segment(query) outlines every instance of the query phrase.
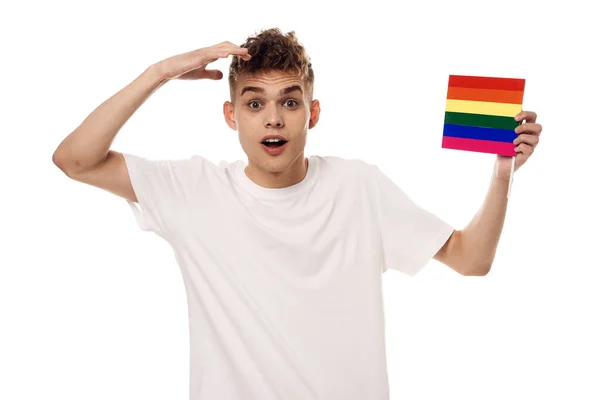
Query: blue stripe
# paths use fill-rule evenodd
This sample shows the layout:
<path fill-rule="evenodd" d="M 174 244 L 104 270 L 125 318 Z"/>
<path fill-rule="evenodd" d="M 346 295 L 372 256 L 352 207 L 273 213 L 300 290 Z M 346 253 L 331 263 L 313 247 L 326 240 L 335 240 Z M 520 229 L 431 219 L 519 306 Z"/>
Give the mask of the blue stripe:
<path fill-rule="evenodd" d="M 493 128 L 457 125 L 448 124 L 444 124 L 443 136 L 447 136 L 474 139 L 512 143 L 519 135 L 512 130 L 510 130 Z"/>

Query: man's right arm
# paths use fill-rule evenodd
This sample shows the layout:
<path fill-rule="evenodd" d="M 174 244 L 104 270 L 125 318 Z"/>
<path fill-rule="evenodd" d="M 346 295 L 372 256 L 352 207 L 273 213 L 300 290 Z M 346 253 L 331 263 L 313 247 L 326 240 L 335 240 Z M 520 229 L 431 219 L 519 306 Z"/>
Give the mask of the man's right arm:
<path fill-rule="evenodd" d="M 212 46 L 195 50 L 170 57 L 152 65 L 127 86 L 100 105 L 82 122 L 80 126 L 63 140 L 53 155 L 53 161 L 68 177 L 104 189 L 134 202 L 138 201 L 131 182 L 124 155 L 109 148 L 121 128 L 150 95 L 170 79 L 183 79 L 188 80 L 205 79 L 220 80 L 223 76 L 221 71 L 205 69 L 207 65 L 221 58 L 226 58 L 231 54 L 239 56 L 248 61 L 251 57 L 246 49 L 227 41 Z"/>
<path fill-rule="evenodd" d="M 70 134 L 61 142 L 53 155 L 53 163 L 72 179 L 98 187 L 125 198 L 137 202 L 136 196 L 133 190 L 123 154 L 109 149 L 115 137 L 121 128 L 154 91 L 167 82 L 158 66 L 154 64 L 148 68 L 132 82 L 100 105 Z"/>

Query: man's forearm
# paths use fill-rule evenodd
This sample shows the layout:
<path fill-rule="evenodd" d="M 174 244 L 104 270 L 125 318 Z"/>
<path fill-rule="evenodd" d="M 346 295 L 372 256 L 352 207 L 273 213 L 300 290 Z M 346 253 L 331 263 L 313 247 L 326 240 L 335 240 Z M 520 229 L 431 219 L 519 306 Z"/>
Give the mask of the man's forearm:
<path fill-rule="evenodd" d="M 467 259 L 472 267 L 471 274 L 476 275 L 485 275 L 490 269 L 492 264 L 503 227 L 507 208 L 507 194 L 509 183 L 508 179 L 497 177 L 496 170 L 496 166 L 494 166 L 494 170 L 489 188 L 486 197 L 482 206 L 472 220 L 463 230 L 461 236 L 462 245 Z"/>
<path fill-rule="evenodd" d="M 117 134 L 122 127 L 151 94 L 166 82 L 162 77 L 159 69 L 153 64 L 128 85 L 101 104 L 70 134 L 63 140 L 56 150 L 53 156 L 54 163 L 66 172 L 83 170 L 93 167 L 105 159 Z"/>

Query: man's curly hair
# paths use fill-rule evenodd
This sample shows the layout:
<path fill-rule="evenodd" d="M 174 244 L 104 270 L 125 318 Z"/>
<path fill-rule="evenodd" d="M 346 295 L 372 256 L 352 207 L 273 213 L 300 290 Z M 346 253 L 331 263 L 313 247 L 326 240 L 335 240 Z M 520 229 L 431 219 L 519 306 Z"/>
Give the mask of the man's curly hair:
<path fill-rule="evenodd" d="M 284 35 L 279 28 L 273 28 L 261 31 L 258 35 L 248 37 L 240 47 L 247 48 L 251 58 L 247 62 L 238 56 L 234 56 L 229 69 L 229 81 L 231 102 L 235 104 L 236 86 L 239 76 L 245 73 L 280 71 L 296 74 L 304 83 L 304 89 L 310 102 L 313 98 L 314 75 L 310 58 L 302 44 L 298 40 L 293 30 Z"/>

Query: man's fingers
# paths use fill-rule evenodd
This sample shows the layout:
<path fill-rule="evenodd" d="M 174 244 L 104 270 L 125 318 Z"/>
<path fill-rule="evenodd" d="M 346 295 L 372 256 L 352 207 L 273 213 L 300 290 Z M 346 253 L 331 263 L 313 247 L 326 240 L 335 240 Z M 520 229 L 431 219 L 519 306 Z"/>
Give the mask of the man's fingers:
<path fill-rule="evenodd" d="M 222 79 L 223 77 L 223 73 L 219 70 L 205 70 L 205 77 L 209 79 L 218 80 Z"/>
<path fill-rule="evenodd" d="M 529 134 L 522 134 L 517 137 L 513 142 L 517 146 L 523 143 L 527 144 L 533 147 L 534 147 L 539 143 L 539 139 L 538 136 L 533 135 Z"/>
<path fill-rule="evenodd" d="M 541 135 L 542 127 L 540 124 L 527 122 L 520 125 L 514 130 L 516 134 L 529 133 L 533 134 L 537 136 Z"/>
<path fill-rule="evenodd" d="M 216 48 L 220 54 L 226 54 L 222 57 L 226 57 L 230 54 L 243 56 L 248 55 L 248 59 L 249 57 L 247 48 L 241 47 L 229 41 L 225 41 L 215 46 L 215 50 Z"/>
<path fill-rule="evenodd" d="M 537 114 L 535 112 L 531 111 L 522 111 L 515 116 L 515 120 L 519 121 L 523 121 L 524 120 L 528 123 L 535 123 L 537 118 Z"/>
<path fill-rule="evenodd" d="M 515 148 L 515 152 L 524 154 L 525 156 L 529 156 L 533 153 L 534 149 L 533 146 L 527 144 L 521 143 L 520 145 Z"/>
<path fill-rule="evenodd" d="M 222 71 L 216 70 L 206 70 L 201 68 L 199 69 L 195 69 L 188 72 L 179 76 L 178 79 L 185 80 L 190 80 L 207 79 L 218 80 L 222 79 L 223 75 Z"/>
<path fill-rule="evenodd" d="M 213 46 L 207 48 L 203 48 L 199 49 L 194 52 L 201 55 L 205 57 L 204 53 L 207 49 L 209 51 L 207 53 L 210 58 L 204 62 L 207 64 L 213 62 L 220 58 L 226 58 L 230 55 L 238 55 L 244 59 L 244 60 L 248 61 L 251 57 L 248 53 L 248 49 L 239 46 L 232 43 L 228 41 L 225 41 Z"/>

